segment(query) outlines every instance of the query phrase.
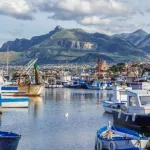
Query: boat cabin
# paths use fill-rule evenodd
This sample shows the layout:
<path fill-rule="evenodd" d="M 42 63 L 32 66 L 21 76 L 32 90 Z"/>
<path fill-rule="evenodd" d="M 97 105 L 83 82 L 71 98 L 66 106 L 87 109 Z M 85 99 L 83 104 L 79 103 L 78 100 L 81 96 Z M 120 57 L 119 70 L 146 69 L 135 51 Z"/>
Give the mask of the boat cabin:
<path fill-rule="evenodd" d="M 111 100 L 115 103 L 127 102 L 127 97 L 126 90 L 132 90 L 132 88 L 131 87 L 119 86 L 113 86 L 113 96 Z"/>
<path fill-rule="evenodd" d="M 127 101 L 128 113 L 144 114 L 150 114 L 150 91 L 146 90 L 128 90 L 127 93 Z"/>

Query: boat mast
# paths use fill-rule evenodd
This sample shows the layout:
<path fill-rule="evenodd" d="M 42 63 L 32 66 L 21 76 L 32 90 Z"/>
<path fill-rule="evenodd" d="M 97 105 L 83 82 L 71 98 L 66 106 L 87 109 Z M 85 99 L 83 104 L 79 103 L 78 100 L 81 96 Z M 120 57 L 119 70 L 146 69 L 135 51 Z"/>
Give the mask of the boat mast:
<path fill-rule="evenodd" d="M 7 48 L 7 74 L 8 76 L 8 71 L 9 67 L 8 69 L 9 65 L 9 45 Z"/>

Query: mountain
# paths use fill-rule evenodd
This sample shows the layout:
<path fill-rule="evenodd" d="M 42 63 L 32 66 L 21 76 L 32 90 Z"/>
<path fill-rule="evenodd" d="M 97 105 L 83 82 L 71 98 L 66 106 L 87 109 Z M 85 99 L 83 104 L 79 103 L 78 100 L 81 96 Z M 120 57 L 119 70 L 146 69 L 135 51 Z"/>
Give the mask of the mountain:
<path fill-rule="evenodd" d="M 135 45 L 138 45 L 148 34 L 148 33 L 141 29 L 140 29 L 136 31 L 131 33 L 126 33 L 116 34 L 112 36 L 114 37 L 118 37 L 123 39 L 127 41 L 129 41 Z"/>
<path fill-rule="evenodd" d="M 145 51 L 145 52 L 150 53 L 150 34 L 149 34 L 141 40 L 138 44 L 137 46 Z"/>
<path fill-rule="evenodd" d="M 118 37 L 123 39 L 127 41 L 129 41 L 133 44 L 137 46 L 139 48 L 144 50 L 145 52 L 150 53 L 150 34 L 149 34 L 141 29 L 138 30 L 132 33 L 126 33 L 116 34 L 112 36 L 114 37 Z"/>
<path fill-rule="evenodd" d="M 57 27 L 52 31 L 47 34 L 39 36 L 35 36 L 30 39 L 18 39 L 4 43 L 0 49 L 0 54 L 2 53 L 6 52 L 8 48 L 15 54 L 12 59 L 12 63 L 17 64 L 23 64 L 36 57 L 37 57 L 40 64 L 59 63 L 69 62 L 74 63 L 88 63 L 97 61 L 97 56 L 100 55 L 102 60 L 106 60 L 109 62 L 132 61 L 145 61 L 149 60 L 148 54 L 138 47 L 129 41 L 119 36 L 109 36 L 104 34 L 98 33 L 94 33 L 92 34 L 88 33 L 81 29 L 66 29 L 59 26 L 55 26 Z M 141 30 L 137 33 L 135 33 L 133 37 L 140 34 Z M 0 63 L 2 63 L 1 59 L 0 59 Z M 0 55 L 0 58 L 3 57 Z"/>

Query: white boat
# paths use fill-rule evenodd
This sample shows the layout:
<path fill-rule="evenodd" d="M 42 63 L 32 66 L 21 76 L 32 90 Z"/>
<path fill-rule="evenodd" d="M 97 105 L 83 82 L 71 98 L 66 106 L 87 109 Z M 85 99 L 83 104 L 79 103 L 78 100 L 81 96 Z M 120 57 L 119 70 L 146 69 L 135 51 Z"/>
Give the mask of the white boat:
<path fill-rule="evenodd" d="M 18 87 L 16 86 L 10 86 L 4 85 L 6 86 L 1 86 L 0 91 L 1 89 L 1 95 L 4 96 L 8 95 L 11 96 L 15 95 L 15 93 L 18 93 Z"/>
<path fill-rule="evenodd" d="M 0 95 L 1 104 L 2 108 L 27 108 L 29 104 L 29 98 L 28 97 L 24 97 L 16 96 L 18 97 L 10 96 L 3 96 L 1 97 Z"/>
<path fill-rule="evenodd" d="M 140 129 L 148 131 L 150 128 L 150 91 L 148 90 L 128 90 L 127 93 L 127 105 L 126 109 L 122 110 L 113 110 L 113 114 L 114 122 L 117 123 L 125 125 L 129 127 Z"/>
<path fill-rule="evenodd" d="M 108 100 L 104 100 L 102 101 L 105 112 L 110 113 L 112 113 L 112 109 L 116 108 L 121 109 L 119 108 L 123 109 L 124 106 L 127 102 L 127 97 L 126 90 L 130 90 L 133 88 L 129 87 L 125 87 L 121 86 L 123 87 L 117 86 L 113 86 L 113 98 L 110 94 L 110 96 Z"/>
<path fill-rule="evenodd" d="M 18 96 L 23 94 L 23 93 L 18 92 L 18 87 L 16 86 L 2 86 L 0 89 L 1 89 L 1 93 L 0 97 L 1 103 L 2 108 L 24 108 L 28 107 L 29 103 L 29 99 L 28 97 Z M 16 94 L 17 96 L 15 96 Z"/>
<path fill-rule="evenodd" d="M 95 90 L 102 90 L 107 88 L 107 83 L 103 82 L 99 82 L 95 81 L 90 85 L 88 85 L 88 89 Z"/>
<path fill-rule="evenodd" d="M 111 126 L 109 123 L 109 125 L 104 127 L 97 131 L 97 134 L 95 140 L 95 150 L 100 150 L 104 149 L 111 150 L 138 150 L 146 148 L 146 146 L 148 142 L 148 138 L 139 134 L 136 132 L 132 130 L 127 130 L 129 129 L 119 127 L 117 126 Z"/>

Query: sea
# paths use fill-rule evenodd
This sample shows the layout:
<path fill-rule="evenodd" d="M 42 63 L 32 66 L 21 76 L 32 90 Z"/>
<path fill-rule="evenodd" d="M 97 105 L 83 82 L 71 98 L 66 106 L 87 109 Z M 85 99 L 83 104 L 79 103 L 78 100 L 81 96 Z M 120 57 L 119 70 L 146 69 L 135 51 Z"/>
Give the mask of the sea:
<path fill-rule="evenodd" d="M 105 114 L 102 104 L 102 100 L 108 99 L 112 92 L 111 90 L 95 90 L 81 89 L 59 88 L 54 88 L 50 89 L 46 89 L 41 97 L 31 97 L 30 99 L 29 108 L 21 108 L 3 109 L 3 113 L 0 116 L 0 125 L 1 131 L 11 131 L 22 135 L 17 150 L 94 150 L 95 138 L 97 130 L 104 126 L 108 124 L 109 121 L 113 122 L 112 114 Z"/>

